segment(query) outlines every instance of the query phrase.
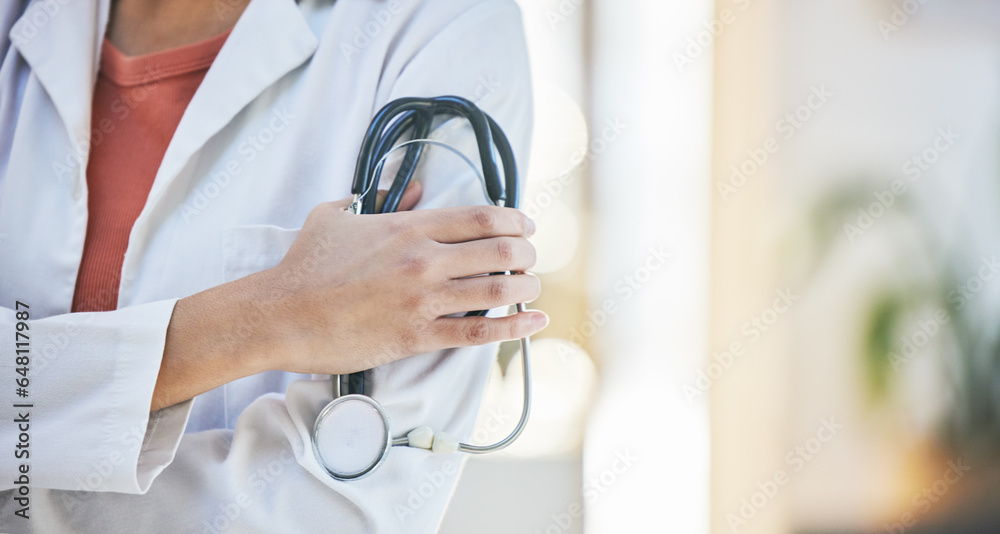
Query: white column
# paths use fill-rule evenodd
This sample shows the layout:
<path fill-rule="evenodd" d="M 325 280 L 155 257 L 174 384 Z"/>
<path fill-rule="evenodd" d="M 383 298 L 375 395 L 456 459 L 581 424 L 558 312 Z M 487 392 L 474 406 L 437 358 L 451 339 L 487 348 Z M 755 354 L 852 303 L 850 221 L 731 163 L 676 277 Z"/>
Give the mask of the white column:
<path fill-rule="evenodd" d="M 704 25 L 714 19 L 712 1 L 665 2 L 661 0 L 592 0 L 592 95 L 589 118 L 592 140 L 592 230 L 588 290 L 593 321 L 605 323 L 594 330 L 593 345 L 602 373 L 602 392 L 596 404 L 585 443 L 584 471 L 587 533 L 655 532 L 707 533 L 709 528 L 709 411 L 704 397 L 691 403 L 682 389 L 704 364 L 709 341 L 710 185 L 712 103 L 712 31 Z M 664 251 L 671 256 L 664 264 L 660 257 Z M 688 37 L 695 40 L 689 54 Z"/>

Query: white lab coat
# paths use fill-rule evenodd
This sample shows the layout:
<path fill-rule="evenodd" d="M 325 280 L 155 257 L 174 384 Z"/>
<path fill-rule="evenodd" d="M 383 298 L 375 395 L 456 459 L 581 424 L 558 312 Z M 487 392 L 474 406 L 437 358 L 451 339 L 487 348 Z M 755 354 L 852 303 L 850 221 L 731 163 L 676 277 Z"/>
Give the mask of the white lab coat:
<path fill-rule="evenodd" d="M 252 0 L 193 97 L 164 156 L 147 201 L 130 234 L 116 312 L 69 314 L 87 225 L 86 145 L 114 132 L 91 132 L 90 108 L 100 46 L 108 18 L 109 0 L 3 1 L 0 12 L 0 350 L 0 532 L 296 532 L 434 532 L 461 470 L 461 455 L 442 456 L 397 446 L 377 473 L 359 482 L 336 482 L 322 472 L 311 452 L 310 433 L 316 414 L 329 399 L 330 382 L 274 372 L 247 378 L 150 415 L 148 409 L 162 354 L 167 324 L 177 299 L 276 265 L 315 204 L 347 197 L 360 142 L 371 117 L 384 104 L 397 97 L 460 94 L 480 103 L 509 134 L 522 167 L 526 161 L 532 115 L 527 59 L 519 12 L 513 0 Z M 389 411 L 395 436 L 424 424 L 467 438 L 471 433 L 496 346 L 420 355 L 374 370 L 374 395 Z M 483 203 L 482 187 L 459 160 L 441 150 L 428 163 L 422 208 Z M 30 304 L 29 398 L 15 395 L 15 301 Z M 15 515 L 20 461 L 12 456 L 21 433 L 12 421 L 28 414 L 30 520 Z M 471 148 L 469 128 L 454 120 L 435 133 Z M 26 410 L 12 407 L 21 401 L 34 404 Z"/>

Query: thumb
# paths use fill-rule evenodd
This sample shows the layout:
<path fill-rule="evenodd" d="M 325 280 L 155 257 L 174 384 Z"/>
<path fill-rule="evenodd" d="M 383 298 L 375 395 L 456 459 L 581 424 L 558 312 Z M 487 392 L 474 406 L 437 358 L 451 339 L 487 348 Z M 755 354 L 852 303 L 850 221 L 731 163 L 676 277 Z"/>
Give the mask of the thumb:
<path fill-rule="evenodd" d="M 341 210 L 347 210 L 352 204 L 354 200 L 354 196 L 330 202 L 330 205 Z M 376 191 L 376 213 L 380 209 L 388 192 L 387 190 L 381 189 Z"/>
<path fill-rule="evenodd" d="M 350 207 L 353 202 L 353 197 L 349 197 L 328 203 L 332 206 L 339 209 L 345 210 Z"/>
<path fill-rule="evenodd" d="M 411 210 L 420 199 L 422 192 L 422 186 L 419 181 L 413 180 L 408 185 L 399 201 L 398 205 L 395 211 L 399 212 Z M 376 200 L 376 213 L 380 213 L 389 190 L 378 190 Z"/>
<path fill-rule="evenodd" d="M 400 201 L 398 211 L 407 211 L 412 210 L 420 199 L 423 191 L 421 182 L 413 179 L 408 185 Z"/>
<path fill-rule="evenodd" d="M 412 209 L 419 200 L 422 194 L 422 186 L 419 181 L 414 180 L 409 183 L 399 203 L 398 211 L 407 211 Z M 382 189 L 376 190 L 376 212 L 380 211 L 389 190 Z M 349 208 L 353 202 L 353 197 L 349 197 L 329 203 L 334 207 L 345 210 Z"/>

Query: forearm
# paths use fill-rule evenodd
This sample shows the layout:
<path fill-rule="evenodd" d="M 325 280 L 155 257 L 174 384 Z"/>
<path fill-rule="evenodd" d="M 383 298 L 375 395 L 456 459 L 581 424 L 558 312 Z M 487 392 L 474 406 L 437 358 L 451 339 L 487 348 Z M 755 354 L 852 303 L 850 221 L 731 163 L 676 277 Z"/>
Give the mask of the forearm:
<path fill-rule="evenodd" d="M 174 309 L 167 331 L 165 348 L 150 408 L 154 411 L 192 398 L 226 383 L 267 370 L 270 347 L 276 346 L 273 331 L 268 324 L 267 301 L 261 297 L 266 294 L 266 273 L 260 273 L 227 283 L 179 300 Z"/>
<path fill-rule="evenodd" d="M 420 353 L 524 337 L 543 329 L 548 319 L 540 312 L 524 312 L 501 318 L 450 318 L 451 314 L 472 309 L 490 309 L 533 300 L 541 290 L 537 278 L 528 274 L 484 278 L 473 275 L 494 272 L 526 272 L 535 262 L 535 251 L 526 238 L 534 232 L 534 223 L 514 209 L 484 206 L 395 213 L 374 217 L 353 215 L 346 210 L 352 199 L 318 205 L 307 218 L 295 242 L 278 266 L 177 301 L 167 330 L 165 348 L 150 407 L 152 411 L 187 400 L 231 381 L 269 370 L 309 374 L 344 374 L 369 369 Z M 418 200 L 418 187 L 400 205 L 407 210 Z"/>

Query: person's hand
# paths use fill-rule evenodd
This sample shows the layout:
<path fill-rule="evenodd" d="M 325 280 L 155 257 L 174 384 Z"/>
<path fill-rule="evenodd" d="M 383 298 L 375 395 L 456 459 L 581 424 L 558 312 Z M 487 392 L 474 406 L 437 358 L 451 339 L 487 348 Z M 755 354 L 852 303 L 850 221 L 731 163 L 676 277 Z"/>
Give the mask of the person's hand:
<path fill-rule="evenodd" d="M 420 353 L 524 337 L 543 329 L 549 320 L 543 312 L 531 311 L 498 318 L 446 316 L 473 310 L 497 308 L 536 299 L 541 289 L 538 279 L 530 274 L 477 276 L 506 271 L 523 273 L 535 265 L 535 249 L 526 239 L 534 233 L 534 223 L 515 209 L 484 206 L 412 211 L 373 215 L 355 215 L 347 211 L 350 199 L 318 205 L 309 215 L 297 239 L 279 265 L 261 273 L 257 281 L 270 309 L 276 310 L 268 324 L 279 349 L 271 351 L 268 368 L 300 373 L 343 374 L 364 370 Z M 410 210 L 421 194 L 417 183 L 405 193 L 400 210 Z"/>

